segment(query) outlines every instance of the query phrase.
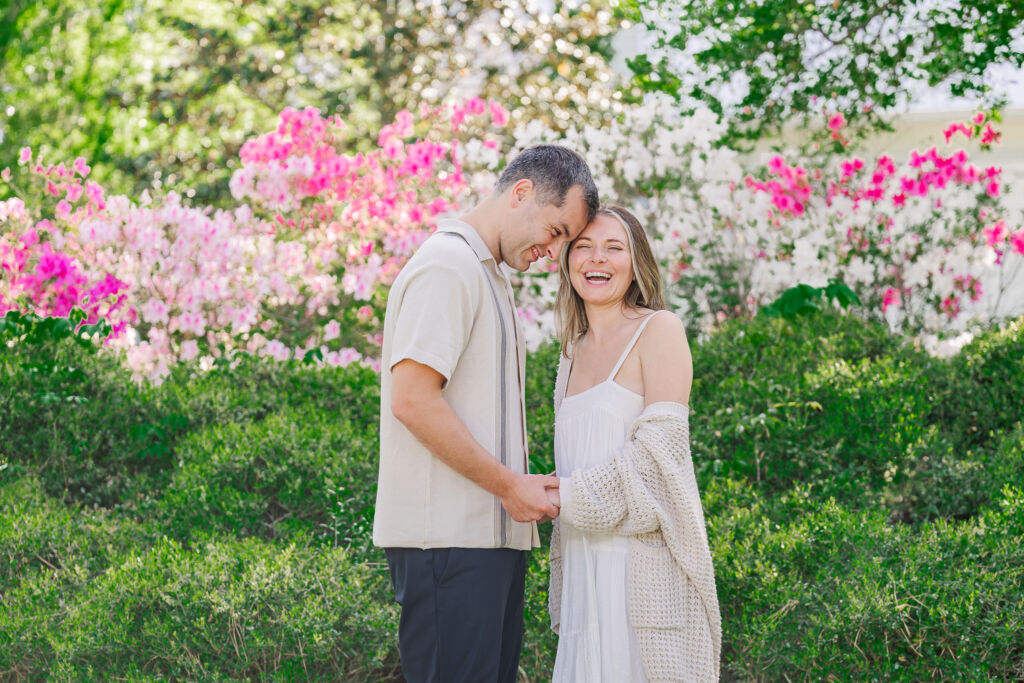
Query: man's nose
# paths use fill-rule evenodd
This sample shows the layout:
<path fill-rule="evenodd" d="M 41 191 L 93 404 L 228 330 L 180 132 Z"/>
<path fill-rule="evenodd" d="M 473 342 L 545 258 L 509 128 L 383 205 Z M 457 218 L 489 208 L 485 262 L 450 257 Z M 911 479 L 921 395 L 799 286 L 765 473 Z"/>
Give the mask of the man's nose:
<path fill-rule="evenodd" d="M 546 252 L 548 258 L 552 260 L 558 260 L 562 246 L 563 242 L 562 240 L 556 240 L 547 247 Z"/>

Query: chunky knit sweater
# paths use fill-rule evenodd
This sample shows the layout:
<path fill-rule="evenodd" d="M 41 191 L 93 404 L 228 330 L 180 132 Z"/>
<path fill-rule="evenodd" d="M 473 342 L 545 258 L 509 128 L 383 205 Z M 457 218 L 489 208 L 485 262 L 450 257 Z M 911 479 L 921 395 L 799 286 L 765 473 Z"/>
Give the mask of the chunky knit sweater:
<path fill-rule="evenodd" d="M 679 403 L 661 402 L 649 405 L 631 426 L 623 452 L 600 466 L 575 473 L 560 484 L 561 510 L 552 535 L 549 605 L 553 629 L 559 630 L 562 578 L 558 526 L 561 521 L 584 531 L 623 534 L 631 537 L 629 580 L 630 624 L 636 634 L 648 681 L 717 681 L 720 675 L 721 623 L 713 570 L 703 514 L 689 450 L 688 409 Z M 556 412 L 564 395 L 565 379 L 561 367 L 556 396 Z"/>

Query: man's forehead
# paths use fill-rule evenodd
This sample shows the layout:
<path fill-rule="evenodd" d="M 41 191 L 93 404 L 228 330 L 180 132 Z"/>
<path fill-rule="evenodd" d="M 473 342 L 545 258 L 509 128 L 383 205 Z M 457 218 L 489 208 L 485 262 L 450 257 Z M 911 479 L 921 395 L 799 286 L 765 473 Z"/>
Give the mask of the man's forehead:
<path fill-rule="evenodd" d="M 571 237 L 575 238 L 585 227 L 587 222 L 587 206 L 581 186 L 574 186 L 569 189 L 564 203 L 560 208 L 561 219 L 566 226 L 569 232 Z"/>

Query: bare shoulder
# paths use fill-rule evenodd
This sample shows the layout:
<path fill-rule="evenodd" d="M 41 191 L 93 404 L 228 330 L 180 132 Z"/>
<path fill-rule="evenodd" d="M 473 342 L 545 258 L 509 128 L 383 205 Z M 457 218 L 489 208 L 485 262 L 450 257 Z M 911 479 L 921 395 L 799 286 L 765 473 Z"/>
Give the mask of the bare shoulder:
<path fill-rule="evenodd" d="M 673 401 L 688 405 L 689 395 L 693 375 L 692 360 L 684 326 L 680 318 L 669 312 L 658 312 L 648 322 L 639 341 L 639 352 L 644 385 L 645 402 L 648 404 L 659 401 Z"/>
<path fill-rule="evenodd" d="M 645 350 L 657 352 L 661 350 L 670 351 L 678 351 L 684 348 L 688 349 L 688 345 L 685 328 L 680 318 L 668 310 L 657 312 L 653 314 L 640 338 L 641 354 Z"/>

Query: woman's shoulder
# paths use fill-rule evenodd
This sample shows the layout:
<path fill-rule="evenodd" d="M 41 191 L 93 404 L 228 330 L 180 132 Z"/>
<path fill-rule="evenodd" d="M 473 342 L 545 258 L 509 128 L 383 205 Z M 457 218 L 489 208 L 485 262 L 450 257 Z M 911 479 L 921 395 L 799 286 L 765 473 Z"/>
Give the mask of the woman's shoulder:
<path fill-rule="evenodd" d="M 681 319 L 671 311 L 665 310 L 659 310 L 651 313 L 637 343 L 641 357 L 655 356 L 660 358 L 671 357 L 688 352 L 688 344 L 685 328 Z"/>
<path fill-rule="evenodd" d="M 638 343 L 641 369 L 643 376 L 645 401 L 647 405 L 662 401 L 676 402 L 686 407 L 689 403 L 689 393 L 692 380 L 692 360 L 684 326 L 680 318 L 668 311 L 659 311 L 650 317 Z"/>
<path fill-rule="evenodd" d="M 685 339 L 685 328 L 681 319 L 674 312 L 665 309 L 647 312 L 648 319 L 640 339 L 655 340 L 662 340 Z"/>

